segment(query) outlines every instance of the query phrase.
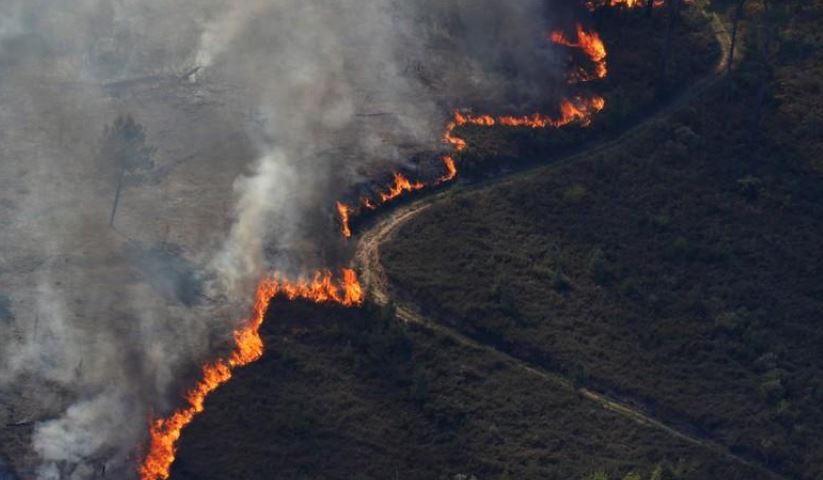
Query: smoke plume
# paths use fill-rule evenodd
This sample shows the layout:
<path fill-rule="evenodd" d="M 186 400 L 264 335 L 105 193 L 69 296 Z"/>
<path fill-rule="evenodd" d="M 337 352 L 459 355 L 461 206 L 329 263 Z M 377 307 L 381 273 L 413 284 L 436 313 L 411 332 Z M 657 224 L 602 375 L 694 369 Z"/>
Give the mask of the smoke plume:
<path fill-rule="evenodd" d="M 260 276 L 274 269 L 293 275 L 346 262 L 349 247 L 336 232 L 333 202 L 398 169 L 413 168 L 412 159 L 436 158 L 443 127 L 453 108 L 467 106 L 503 112 L 534 110 L 555 99 L 565 79 L 547 39 L 551 20 L 544 1 L 464 0 L 245 0 L 0 0 L 0 273 L 0 395 L 0 415 L 9 426 L 9 441 L 0 439 L 0 449 L 21 476 L 48 479 L 133 478 L 149 415 L 169 412 L 199 365 L 219 348 L 239 320 Z M 126 183 L 113 229 L 108 224 L 117 170 L 99 151 L 104 127 L 126 112 L 146 127 L 148 142 L 156 148 L 153 170 Z"/>

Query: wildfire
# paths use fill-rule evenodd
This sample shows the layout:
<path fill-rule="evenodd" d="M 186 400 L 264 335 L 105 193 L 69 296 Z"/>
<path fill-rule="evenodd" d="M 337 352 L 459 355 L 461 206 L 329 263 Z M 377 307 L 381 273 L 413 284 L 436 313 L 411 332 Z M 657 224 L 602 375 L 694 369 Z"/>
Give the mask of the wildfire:
<path fill-rule="evenodd" d="M 361 199 L 361 203 L 363 207 L 369 210 L 375 210 L 378 208 L 377 207 L 369 198 L 365 197 Z"/>
<path fill-rule="evenodd" d="M 337 202 L 336 205 L 341 225 L 341 232 L 345 238 L 350 238 L 352 233 L 349 224 L 349 207 L 345 204 L 341 202 Z"/>
<path fill-rule="evenodd" d="M 446 168 L 447 172 L 437 180 L 436 184 L 440 184 L 448 182 L 452 180 L 456 177 L 457 173 L 457 169 L 453 158 L 449 155 L 444 155 L 442 159 Z"/>
<path fill-rule="evenodd" d="M 258 360 L 263 355 L 264 345 L 259 331 L 271 300 L 279 295 L 289 300 L 303 299 L 320 304 L 336 304 L 348 307 L 361 306 L 365 295 L 354 270 L 342 269 L 340 278 L 336 280 L 330 271 L 318 271 L 309 279 L 303 278 L 292 282 L 276 274 L 259 282 L 251 315 L 233 334 L 234 344 L 230 355 L 202 365 L 202 378 L 184 396 L 186 406 L 171 413 L 168 417 L 155 419 L 150 423 L 148 450 L 139 467 L 140 480 L 165 480 L 169 478 L 171 466 L 175 458 L 176 446 L 184 428 L 203 410 L 206 397 L 232 377 L 233 370 Z M 537 113 L 521 116 L 508 116 L 476 115 L 455 110 L 441 138 L 457 152 L 467 149 L 467 141 L 455 135 L 455 128 L 467 125 L 490 127 L 497 125 L 512 127 L 545 128 L 559 128 L 576 122 L 583 126 L 591 124 L 591 116 L 605 107 L 605 98 L 596 96 L 589 98 L 577 97 L 562 100 L 557 117 Z M 399 172 L 395 172 L 392 185 L 377 195 L 378 200 L 362 197 L 359 209 L 341 202 L 335 203 L 344 238 L 351 238 L 350 219 L 364 210 L 375 210 L 381 204 L 392 201 L 405 193 L 424 189 L 427 185 L 420 181 L 412 181 Z M 604 78 L 607 74 L 605 46 L 597 32 L 587 32 L 579 23 L 576 28 L 577 40 L 572 42 L 563 31 L 553 32 L 550 37 L 554 43 L 581 49 L 597 66 L 593 75 L 581 70 L 572 73 L 570 77 L 576 81 Z M 439 185 L 454 180 L 458 172 L 453 155 L 443 155 L 442 159 L 446 172 L 431 185 Z M 641 0 L 586 0 L 586 5 L 593 10 L 604 3 L 611 6 L 622 5 L 632 8 L 641 5 Z M 655 7 L 664 0 L 654 0 Z"/>
<path fill-rule="evenodd" d="M 234 332 L 234 348 L 229 356 L 203 365 L 202 378 L 184 397 L 187 405 L 165 418 L 158 418 L 151 422 L 149 429 L 150 439 L 147 453 L 139 468 L 140 480 L 164 480 L 169 477 L 171 465 L 175 459 L 176 445 L 184 428 L 204 409 L 205 398 L 213 391 L 230 379 L 234 369 L 255 361 L 262 356 L 264 347 L 259 330 L 270 302 L 275 296 L 282 296 L 290 300 L 303 299 L 317 303 L 334 303 L 349 307 L 361 305 L 364 299 L 364 294 L 355 272 L 350 269 L 342 269 L 342 279 L 335 281 L 330 271 L 316 272 L 310 280 L 304 279 L 293 282 L 283 279 L 277 274 L 263 280 L 258 284 L 251 318 Z"/>
<path fill-rule="evenodd" d="M 606 63 L 607 51 L 604 43 L 597 32 L 587 32 L 579 22 L 576 26 L 577 41 L 570 40 L 562 30 L 552 32 L 550 38 L 553 43 L 573 48 L 581 49 L 591 60 L 595 65 L 595 71 L 592 75 L 581 69 L 577 69 L 570 74 L 569 79 L 573 83 L 605 78 L 608 72 Z"/>
<path fill-rule="evenodd" d="M 548 128 L 560 128 L 575 122 L 585 127 L 591 124 L 591 116 L 605 107 L 605 99 L 597 95 L 589 98 L 577 97 L 563 100 L 559 107 L 559 116 L 555 117 L 539 113 L 521 116 L 494 116 L 486 114 L 476 115 L 455 111 L 452 119 L 447 122 L 442 137 L 443 142 L 452 146 L 455 152 L 461 152 L 467 148 L 467 141 L 455 134 L 455 128 L 466 125 L 489 127 L 500 125 L 511 127 Z M 604 43 L 598 33 L 587 31 L 579 22 L 576 26 L 576 40 L 570 40 L 562 30 L 552 32 L 549 38 L 554 43 L 582 50 L 595 65 L 595 73 L 588 73 L 583 68 L 572 72 L 569 77 L 571 83 L 605 78 L 608 72 L 606 63 L 607 51 Z M 336 206 L 341 226 L 342 233 L 345 238 L 351 238 L 350 217 L 366 210 L 375 210 L 378 204 L 383 204 L 399 197 L 405 193 L 422 189 L 427 186 L 419 181 L 412 182 L 398 171 L 394 176 L 393 184 L 389 186 L 387 191 L 378 193 L 378 201 L 362 198 L 360 209 L 338 202 Z M 442 157 L 446 170 L 445 174 L 434 181 L 433 185 L 440 185 L 454 179 L 458 173 L 454 156 L 446 155 Z M 627 2 L 632 6 L 639 4 L 639 0 L 609 0 L 614 4 Z M 589 0 L 589 4 L 594 8 L 593 0 Z"/>
<path fill-rule="evenodd" d="M 394 183 L 390 186 L 388 191 L 379 193 L 380 200 L 384 203 L 392 200 L 400 196 L 405 192 L 410 192 L 422 189 L 426 186 L 418 181 L 412 182 L 401 173 L 397 171 L 394 175 Z"/>
<path fill-rule="evenodd" d="M 593 114 L 602 110 L 605 106 L 605 98 L 598 96 L 589 98 L 577 97 L 571 100 L 565 98 L 560 105 L 560 116 L 555 118 L 539 113 L 521 116 L 505 116 L 493 117 L 489 115 L 474 115 L 462 113 L 458 111 L 454 111 L 454 120 L 449 123 L 450 128 L 466 125 L 471 125 L 491 127 L 498 124 L 511 127 L 549 128 L 560 128 L 577 121 L 583 126 L 589 125 Z M 453 133 L 449 130 L 446 136 L 453 137 Z"/>
<path fill-rule="evenodd" d="M 500 125 L 510 127 L 545 128 L 560 128 L 575 122 L 584 127 L 590 125 L 592 115 L 605 108 L 605 98 L 598 96 L 594 96 L 590 98 L 578 97 L 562 100 L 559 109 L 559 116 L 555 117 L 538 113 L 521 116 L 508 116 L 476 115 L 455 110 L 452 118 L 447 124 L 442 138 L 444 142 L 452 145 L 457 152 L 464 150 L 468 143 L 453 132 L 456 128 L 466 125 L 489 127 Z M 387 203 L 399 197 L 406 192 L 412 192 L 425 188 L 426 184 L 419 181 L 413 182 L 397 171 L 394 175 L 394 181 L 387 191 L 378 193 L 379 204 Z M 345 238 L 351 238 L 350 217 L 361 213 L 363 209 L 376 210 L 377 206 L 370 198 L 361 198 L 361 209 L 355 210 L 350 206 L 340 202 L 336 204 L 342 233 Z M 453 180 L 457 175 L 456 163 L 452 155 L 444 155 L 442 159 L 446 172 L 432 184 L 440 185 Z"/>
<path fill-rule="evenodd" d="M 450 144 L 454 147 L 457 152 L 464 150 L 467 146 L 466 141 L 461 138 L 457 137 L 453 135 L 453 130 L 463 124 L 458 123 L 459 119 L 458 115 L 455 115 L 455 119 L 447 123 L 446 128 L 443 135 L 443 142 Z"/>
<path fill-rule="evenodd" d="M 624 7 L 630 9 L 645 7 L 648 7 L 648 0 L 586 0 L 585 5 L 588 10 L 593 11 L 601 7 Z M 652 0 L 652 7 L 657 8 L 664 6 L 666 0 Z M 683 0 L 683 4 L 691 4 L 693 0 Z"/>

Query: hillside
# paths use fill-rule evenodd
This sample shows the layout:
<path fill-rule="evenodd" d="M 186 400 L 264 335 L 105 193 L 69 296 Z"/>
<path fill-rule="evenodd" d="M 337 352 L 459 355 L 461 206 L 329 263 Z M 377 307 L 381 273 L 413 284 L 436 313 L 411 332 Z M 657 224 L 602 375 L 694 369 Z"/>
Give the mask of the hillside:
<path fill-rule="evenodd" d="M 820 4 L 770 4 L 768 12 L 759 4 L 749 4 L 740 30 L 746 56 L 732 78 L 699 101 L 656 124 L 652 130 L 621 145 L 620 150 L 521 175 L 485 188 L 464 188 L 406 223 L 384 250 L 383 260 L 399 297 L 414 302 L 442 322 L 524 360 L 563 373 L 576 381 L 617 395 L 674 424 L 689 426 L 765 466 L 802 478 L 819 478 L 823 472 L 823 447 L 817 434 L 823 424 L 823 397 L 820 316 L 823 304 L 819 283 L 823 254 L 818 244 L 823 232 L 823 187 L 820 168 L 820 36 L 816 29 L 823 13 Z"/>
<path fill-rule="evenodd" d="M 268 351 L 260 362 L 240 370 L 230 384 L 207 399 L 206 412 L 185 432 L 172 473 L 174 478 L 449 478 L 583 479 L 603 473 L 618 477 L 697 479 L 714 478 L 769 478 L 762 468 L 753 468 L 718 451 L 695 444 L 607 409 L 582 397 L 574 388 L 585 378 L 574 375 L 571 382 L 523 368 L 517 349 L 510 349 L 517 359 L 421 326 L 405 325 L 395 318 L 394 308 L 369 306 L 359 311 L 280 303 L 270 310 L 263 330 Z M 664 29 L 668 17 L 660 12 L 649 20 L 641 12 L 601 13 L 596 19 L 606 40 L 624 39 L 609 63 L 617 78 L 597 88 L 616 106 L 590 127 L 556 131 L 477 129 L 465 132 L 473 147 L 461 157 L 463 171 L 478 178 L 509 168 L 516 168 L 575 149 L 592 140 L 617 134 L 657 109 L 710 70 L 720 54 L 704 16 L 689 9 L 675 26 L 675 41 L 691 47 L 671 55 L 672 74 L 662 81 L 655 75 L 657 66 L 641 59 L 658 56 L 663 44 L 646 40 Z M 499 220 L 512 227 L 512 211 L 488 217 L 468 230 L 462 219 L 448 216 L 467 214 L 472 201 L 459 196 L 436 209 L 460 208 L 459 212 L 425 214 L 406 227 L 407 232 L 440 222 L 449 241 L 435 235 L 408 235 L 386 248 L 392 277 L 403 285 L 424 279 L 446 296 L 439 310 L 458 297 L 483 309 L 486 303 L 467 291 L 490 277 L 483 269 L 500 270 L 499 258 L 489 262 L 477 256 L 486 241 L 470 240 L 474 233 L 494 241 Z M 452 267 L 440 255 L 471 261 L 471 270 L 442 272 L 440 266 Z M 421 286 L 408 291 L 431 307 L 440 299 Z M 498 334 L 491 330 L 476 337 L 485 342 Z M 488 201 L 494 203 L 497 192 L 488 191 Z"/>

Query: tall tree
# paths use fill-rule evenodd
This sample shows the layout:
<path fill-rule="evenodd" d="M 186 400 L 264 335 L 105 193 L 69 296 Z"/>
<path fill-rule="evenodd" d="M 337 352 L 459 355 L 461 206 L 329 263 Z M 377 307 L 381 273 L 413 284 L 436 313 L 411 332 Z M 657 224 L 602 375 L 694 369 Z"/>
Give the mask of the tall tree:
<path fill-rule="evenodd" d="M 680 0 L 670 0 L 667 2 L 669 15 L 665 37 L 663 51 L 661 66 L 660 79 L 661 85 L 666 85 L 667 73 L 672 44 L 672 37 L 676 22 L 679 12 Z"/>
<path fill-rule="evenodd" d="M 127 176 L 136 175 L 149 170 L 153 167 L 152 156 L 156 148 L 146 145 L 146 135 L 144 127 L 135 121 L 131 115 L 119 115 L 112 125 L 105 127 L 101 149 L 101 156 L 105 161 L 114 163 L 117 178 L 115 196 L 110 217 L 110 226 L 113 226 L 124 182 Z"/>
<path fill-rule="evenodd" d="M 773 9 L 767 0 L 762 0 L 763 10 L 760 16 L 758 41 L 761 68 L 760 77 L 760 84 L 753 103 L 751 125 L 751 133 L 752 141 L 759 133 L 762 108 L 772 79 L 771 72 L 771 57 L 773 41 L 779 38 L 777 31 L 780 25 L 787 21 L 788 15 L 783 5 L 777 5 Z"/>
<path fill-rule="evenodd" d="M 742 17 L 744 10 L 745 0 L 738 0 L 735 9 L 733 20 L 730 49 L 727 67 L 727 73 L 731 72 L 736 47 L 739 22 Z"/>

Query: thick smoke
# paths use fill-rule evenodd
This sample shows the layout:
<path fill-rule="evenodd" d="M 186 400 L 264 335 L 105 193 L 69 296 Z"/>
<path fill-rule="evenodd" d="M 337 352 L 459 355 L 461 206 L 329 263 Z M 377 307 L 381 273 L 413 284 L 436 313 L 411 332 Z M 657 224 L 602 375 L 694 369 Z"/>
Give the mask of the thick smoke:
<path fill-rule="evenodd" d="M 334 229 L 330 206 L 356 184 L 405 166 L 421 152 L 434 152 L 451 108 L 473 104 L 481 108 L 515 110 L 550 99 L 558 68 L 552 61 L 542 1 L 421 1 L 376 0 L 362 2 L 300 2 L 281 0 L 252 2 L 234 7 L 207 25 L 197 58 L 205 60 L 214 79 L 241 86 L 258 122 L 250 132 L 261 154 L 256 179 L 243 182 L 255 188 L 242 190 L 235 228 L 217 267 L 231 282 L 245 275 L 253 283 L 263 257 L 266 265 L 293 272 L 337 261 L 327 243 L 328 233 Z M 275 189 L 278 193 L 257 188 L 263 184 Z"/>
<path fill-rule="evenodd" d="M 550 29 L 543 1 L 465 0 L 245 0 L 0 0 L 0 324 L 0 413 L 9 435 L 0 435 L 0 451 L 21 476 L 48 479 L 132 478 L 150 415 L 165 414 L 174 406 L 200 363 L 220 350 L 260 276 L 275 269 L 295 275 L 345 262 L 347 246 L 336 232 L 333 203 L 399 168 L 411 168 L 411 158 L 435 158 L 444 122 L 454 107 L 519 111 L 538 108 L 555 98 L 563 77 L 545 37 Z M 132 113 L 146 128 L 149 143 L 157 147 L 154 170 L 126 185 L 114 229 L 107 225 L 117 171 L 99 152 L 103 128 L 121 113 Z"/>

